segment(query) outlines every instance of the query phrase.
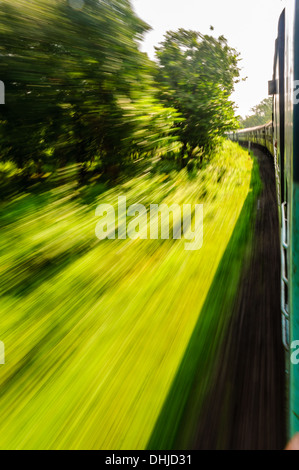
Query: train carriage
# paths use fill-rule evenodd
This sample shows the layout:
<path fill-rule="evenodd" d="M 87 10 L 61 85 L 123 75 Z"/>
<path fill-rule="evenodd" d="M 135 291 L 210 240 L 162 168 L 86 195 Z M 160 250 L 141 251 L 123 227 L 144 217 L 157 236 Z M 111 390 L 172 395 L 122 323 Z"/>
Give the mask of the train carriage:
<path fill-rule="evenodd" d="M 272 156 L 275 166 L 281 235 L 281 302 L 282 324 L 282 339 L 286 352 L 287 387 L 288 393 L 288 428 L 290 437 L 299 432 L 299 265 L 299 98 L 299 0 L 290 0 L 281 15 L 278 27 L 278 35 L 275 46 L 275 53 L 273 78 L 269 83 L 269 94 L 273 96 L 273 121 L 265 125 L 247 129 L 242 129 L 228 134 L 230 139 L 243 145 L 258 145 L 268 150 Z"/>

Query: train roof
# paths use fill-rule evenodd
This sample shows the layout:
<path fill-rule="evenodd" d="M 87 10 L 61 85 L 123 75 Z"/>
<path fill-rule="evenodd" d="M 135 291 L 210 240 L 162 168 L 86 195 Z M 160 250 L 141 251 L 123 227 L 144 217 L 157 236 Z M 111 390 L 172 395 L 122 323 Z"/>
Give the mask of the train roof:
<path fill-rule="evenodd" d="M 263 125 L 250 128 L 243 129 L 239 129 L 235 131 L 233 131 L 231 132 L 240 133 L 245 132 L 254 131 L 265 128 L 265 127 L 269 127 L 272 126 L 272 121 L 268 122 L 268 123 Z"/>

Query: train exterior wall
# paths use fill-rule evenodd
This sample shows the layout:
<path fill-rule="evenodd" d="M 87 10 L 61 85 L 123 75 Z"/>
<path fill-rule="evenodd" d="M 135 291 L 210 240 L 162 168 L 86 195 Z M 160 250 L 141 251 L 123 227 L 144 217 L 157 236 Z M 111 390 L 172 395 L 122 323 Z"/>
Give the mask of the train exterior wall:
<path fill-rule="evenodd" d="M 282 293 L 281 298 L 283 342 L 286 349 L 287 388 L 288 398 L 288 430 L 290 438 L 299 432 L 299 356 L 297 352 L 299 343 L 299 113 L 298 92 L 295 98 L 294 91 L 299 80 L 299 0 L 288 0 L 287 7 L 280 17 L 276 47 L 272 88 L 274 93 L 273 114 L 273 123 L 250 129 L 244 129 L 229 133 L 227 137 L 234 141 L 244 145 L 257 144 L 268 150 L 273 157 L 276 171 L 278 203 L 281 228 L 282 280 Z"/>
<path fill-rule="evenodd" d="M 294 86 L 295 80 L 299 80 L 299 1 L 290 1 L 288 6 L 286 20 L 286 62 L 285 67 L 286 102 L 285 111 L 286 115 L 285 130 L 286 133 L 285 158 L 287 185 L 289 231 L 289 255 L 290 277 L 289 305 L 290 311 L 290 338 L 291 354 L 294 345 L 299 339 L 299 167 L 299 104 L 294 103 Z M 289 414 L 290 438 L 299 431 L 299 365 L 294 361 L 290 360 L 290 401 Z"/>

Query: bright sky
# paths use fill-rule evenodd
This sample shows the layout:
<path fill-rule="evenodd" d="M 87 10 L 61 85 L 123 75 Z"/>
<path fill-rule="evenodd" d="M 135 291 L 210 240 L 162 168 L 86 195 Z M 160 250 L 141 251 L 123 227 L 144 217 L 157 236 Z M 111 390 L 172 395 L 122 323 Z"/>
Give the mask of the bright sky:
<path fill-rule="evenodd" d="M 153 60 L 154 56 L 154 49 L 163 39 L 166 30 L 176 30 L 180 28 L 196 30 L 204 34 L 212 34 L 216 36 L 224 35 L 228 40 L 229 45 L 241 53 L 242 78 L 248 76 L 247 80 L 236 85 L 236 90 L 232 98 L 239 107 L 238 113 L 244 117 L 250 113 L 250 109 L 268 96 L 268 80 L 272 79 L 274 50 L 274 45 L 277 35 L 278 19 L 285 5 L 285 0 L 152 0 L 130 0 L 137 14 L 153 28 L 151 32 L 146 35 L 142 48 Z M 212 33 L 210 30 L 210 24 L 216 29 Z"/>

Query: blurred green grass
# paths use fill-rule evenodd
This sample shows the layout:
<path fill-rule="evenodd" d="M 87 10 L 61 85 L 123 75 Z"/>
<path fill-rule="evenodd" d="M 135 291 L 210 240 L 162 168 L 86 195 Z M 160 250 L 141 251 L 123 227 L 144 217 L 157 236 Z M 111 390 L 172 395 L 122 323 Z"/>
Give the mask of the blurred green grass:
<path fill-rule="evenodd" d="M 226 143 L 202 170 L 191 177 L 186 170 L 166 172 L 146 171 L 113 187 L 95 182 L 82 188 L 70 179 L 55 187 L 44 183 L 44 191 L 31 190 L 14 196 L 2 203 L 0 216 L 1 232 L 0 262 L 1 310 L 0 339 L 6 346 L 6 364 L 0 368 L 0 449 L 142 449 L 146 447 L 177 373 L 220 263 L 233 233 L 246 199 L 250 191 L 253 163 L 247 152 L 231 142 Z M 147 207 L 152 203 L 204 204 L 204 242 L 202 250 L 190 252 L 184 250 L 184 241 L 97 240 L 95 236 L 95 208 L 101 203 L 117 204 L 117 197 L 126 194 L 128 205 L 139 202 Z M 217 318 L 217 305 L 210 314 Z"/>
<path fill-rule="evenodd" d="M 224 343 L 228 337 L 228 327 L 233 320 L 232 315 L 242 274 L 250 259 L 252 249 L 257 197 L 261 190 L 261 183 L 257 161 L 252 154 L 254 161 L 251 179 L 251 190 L 248 194 L 230 240 L 223 256 L 218 266 L 216 274 L 205 301 L 182 361 L 149 441 L 147 448 L 153 450 L 198 449 L 198 445 L 203 446 L 199 439 L 200 431 L 208 435 L 213 427 L 217 429 L 217 438 L 225 442 L 227 421 L 232 418 L 228 414 L 227 418 L 219 415 L 217 423 L 213 423 L 211 427 L 203 430 L 202 421 L 202 415 L 206 413 L 205 404 L 211 402 L 209 395 L 213 389 L 215 379 L 223 369 L 227 358 L 222 356 Z M 225 413 L 227 396 L 222 396 L 221 402 L 221 408 Z M 232 385 L 226 377 L 228 388 Z"/>

